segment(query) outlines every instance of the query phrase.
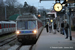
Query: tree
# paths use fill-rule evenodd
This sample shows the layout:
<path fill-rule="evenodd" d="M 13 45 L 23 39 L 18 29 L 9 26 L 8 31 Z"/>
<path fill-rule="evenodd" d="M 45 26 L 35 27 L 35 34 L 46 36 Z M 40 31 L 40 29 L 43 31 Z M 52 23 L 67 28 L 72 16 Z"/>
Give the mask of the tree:
<path fill-rule="evenodd" d="M 28 5 L 27 2 L 25 2 L 23 8 L 25 9 L 23 9 L 25 13 L 29 13 L 36 14 L 37 13 L 37 9 L 33 6 Z"/>
<path fill-rule="evenodd" d="M 22 4 L 21 4 L 17 2 L 17 0 L 6 0 L 6 1 L 0 4 L 0 16 L 1 17 L 0 20 L 5 20 L 5 4 L 6 4 L 6 14 L 8 19 L 9 18 L 9 16 L 15 15 L 14 14 L 19 14 L 19 9 L 22 7 Z M 17 4 L 18 3 L 18 4 Z M 7 6 L 8 5 L 8 6 Z"/>

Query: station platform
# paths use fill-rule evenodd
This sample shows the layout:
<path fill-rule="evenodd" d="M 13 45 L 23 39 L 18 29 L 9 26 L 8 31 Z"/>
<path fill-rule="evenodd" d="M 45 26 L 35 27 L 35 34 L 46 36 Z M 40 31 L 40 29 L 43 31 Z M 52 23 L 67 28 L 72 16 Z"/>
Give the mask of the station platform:
<path fill-rule="evenodd" d="M 45 28 L 44 28 L 36 44 L 34 45 L 33 50 L 75 50 L 75 38 L 72 37 L 72 40 L 70 42 L 70 37 L 67 39 L 65 39 L 66 36 L 61 34 L 58 32 L 55 34 L 47 32 L 49 33 L 47 33 Z"/>

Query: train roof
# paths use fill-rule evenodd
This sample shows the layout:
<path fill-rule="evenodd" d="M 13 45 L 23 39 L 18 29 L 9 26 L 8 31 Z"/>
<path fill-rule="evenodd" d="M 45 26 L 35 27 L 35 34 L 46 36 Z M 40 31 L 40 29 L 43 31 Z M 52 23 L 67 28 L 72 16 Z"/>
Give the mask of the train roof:
<path fill-rule="evenodd" d="M 0 23 L 15 23 L 17 22 L 11 21 L 0 21 Z"/>
<path fill-rule="evenodd" d="M 21 16 L 18 16 L 16 20 L 39 20 L 35 15 L 31 14 L 25 14 Z"/>

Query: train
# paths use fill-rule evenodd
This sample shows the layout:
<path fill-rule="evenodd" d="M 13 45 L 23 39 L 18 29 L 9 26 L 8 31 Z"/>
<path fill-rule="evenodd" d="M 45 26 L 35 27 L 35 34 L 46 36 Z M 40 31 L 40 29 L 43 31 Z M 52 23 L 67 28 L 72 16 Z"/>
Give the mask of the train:
<path fill-rule="evenodd" d="M 3 35 L 9 33 L 17 31 L 16 30 L 16 22 L 14 21 L 0 21 L 0 35 Z"/>
<path fill-rule="evenodd" d="M 23 14 L 22 16 L 18 16 L 16 20 L 16 24 L 17 22 L 16 27 L 17 25 L 16 30 L 17 39 L 20 43 L 25 44 L 35 44 L 39 36 L 43 29 L 43 25 L 41 20 L 37 18 L 38 17 L 32 14 L 28 13 L 29 14 Z"/>

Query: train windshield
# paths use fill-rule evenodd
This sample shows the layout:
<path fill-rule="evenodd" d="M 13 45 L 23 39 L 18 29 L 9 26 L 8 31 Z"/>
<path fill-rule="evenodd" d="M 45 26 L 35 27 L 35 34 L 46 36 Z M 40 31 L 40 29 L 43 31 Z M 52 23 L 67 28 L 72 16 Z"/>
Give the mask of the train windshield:
<path fill-rule="evenodd" d="M 29 30 L 32 29 L 36 29 L 36 21 L 18 21 L 17 24 L 17 29 L 20 30 L 27 30 L 25 29 Z"/>

